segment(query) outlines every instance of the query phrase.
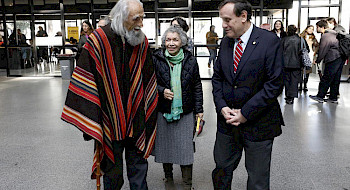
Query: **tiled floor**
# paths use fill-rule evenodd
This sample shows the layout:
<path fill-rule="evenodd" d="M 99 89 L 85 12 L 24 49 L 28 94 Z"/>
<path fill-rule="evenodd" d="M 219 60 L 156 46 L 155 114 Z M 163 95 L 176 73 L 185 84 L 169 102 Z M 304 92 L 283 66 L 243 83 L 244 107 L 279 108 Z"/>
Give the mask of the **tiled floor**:
<path fill-rule="evenodd" d="M 47 78 L 32 77 L 10 78 L 0 77 L 0 189 L 9 190 L 37 189 L 58 190 L 67 189 L 80 190 L 95 189 L 95 181 L 90 179 L 93 149 L 93 142 L 84 142 L 80 131 L 60 120 L 60 115 L 65 98 L 69 81 L 58 78 Z M 341 83 L 339 104 L 324 103 L 322 104 L 311 101 L 307 96 L 316 94 L 319 79 L 312 74 L 309 84 L 309 92 L 300 94 L 293 105 L 285 105 L 282 94 L 279 98 L 286 125 L 281 136 L 275 139 L 272 158 L 271 179 L 271 189 L 278 190 L 350 190 L 350 83 Z M 199 190 L 207 190 L 212 189 L 211 172 L 214 167 L 214 162 L 212 152 L 215 139 L 216 121 L 210 81 L 204 79 L 203 83 L 204 93 L 204 104 L 206 125 L 204 131 L 197 140 L 197 149 L 194 166 L 193 179 L 194 187 Z M 162 167 L 150 156 L 149 161 L 148 183 L 149 189 L 154 190 L 164 189 Z M 245 189 L 247 176 L 244 166 L 244 157 L 234 175 L 232 189 L 239 190 Z M 180 167 L 175 167 L 175 179 L 178 189 L 182 189 Z M 130 189 L 126 177 L 123 189 Z"/>

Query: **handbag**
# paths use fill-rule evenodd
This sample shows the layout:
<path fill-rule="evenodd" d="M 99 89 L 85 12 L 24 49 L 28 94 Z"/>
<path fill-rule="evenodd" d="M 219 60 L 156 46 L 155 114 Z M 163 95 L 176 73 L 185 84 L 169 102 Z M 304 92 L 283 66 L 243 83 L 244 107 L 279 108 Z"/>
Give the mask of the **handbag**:
<path fill-rule="evenodd" d="M 304 39 L 303 41 L 303 38 L 299 38 L 301 39 L 301 44 L 300 57 L 302 65 L 307 68 L 312 66 L 312 63 L 309 56 L 308 51 L 306 48 L 306 44 Z"/>

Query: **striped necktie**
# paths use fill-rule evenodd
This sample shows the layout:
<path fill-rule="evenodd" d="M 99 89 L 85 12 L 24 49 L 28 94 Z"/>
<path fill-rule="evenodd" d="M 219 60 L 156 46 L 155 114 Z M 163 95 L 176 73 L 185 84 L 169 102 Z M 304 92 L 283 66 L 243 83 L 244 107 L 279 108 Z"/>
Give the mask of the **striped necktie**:
<path fill-rule="evenodd" d="M 238 66 L 240 60 L 242 55 L 243 55 L 243 51 L 242 44 L 241 46 L 242 41 L 239 37 L 238 40 L 238 44 L 236 45 L 234 59 L 234 72 L 236 73 Z"/>

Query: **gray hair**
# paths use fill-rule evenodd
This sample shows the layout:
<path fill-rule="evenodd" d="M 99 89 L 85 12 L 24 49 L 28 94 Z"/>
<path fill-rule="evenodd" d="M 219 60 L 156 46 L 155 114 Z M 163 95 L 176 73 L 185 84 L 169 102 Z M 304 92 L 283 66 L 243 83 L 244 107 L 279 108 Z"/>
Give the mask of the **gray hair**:
<path fill-rule="evenodd" d="M 187 46 L 188 40 L 188 38 L 186 34 L 181 27 L 175 26 L 170 26 L 164 33 L 161 39 L 162 41 L 162 45 L 161 43 L 162 48 L 166 49 L 165 43 L 167 34 L 170 33 L 178 33 L 180 37 L 181 41 L 181 47 L 183 47 Z"/>
<path fill-rule="evenodd" d="M 140 3 L 141 7 L 142 6 L 144 5 L 138 0 L 119 0 L 117 4 L 114 6 L 110 12 L 108 17 L 109 17 L 111 23 L 111 27 L 114 32 L 119 35 L 124 36 L 126 32 L 123 24 L 127 19 L 129 15 L 129 2 L 134 1 Z"/>

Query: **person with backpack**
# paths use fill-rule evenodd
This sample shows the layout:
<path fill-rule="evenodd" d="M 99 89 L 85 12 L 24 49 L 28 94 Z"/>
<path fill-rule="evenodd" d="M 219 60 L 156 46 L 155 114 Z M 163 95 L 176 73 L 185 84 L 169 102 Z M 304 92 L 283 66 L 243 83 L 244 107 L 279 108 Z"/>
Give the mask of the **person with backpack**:
<path fill-rule="evenodd" d="M 335 18 L 331 17 L 330 17 L 326 19 L 328 24 L 329 28 L 334 30 L 338 33 L 341 32 L 345 33 L 346 31 L 343 26 L 339 25 L 336 21 Z"/>
<path fill-rule="evenodd" d="M 331 28 L 337 32 L 337 39 L 339 40 L 340 52 L 343 57 L 345 60 L 349 59 L 350 55 L 350 34 L 346 32 L 345 28 L 337 23 L 335 19 L 336 18 L 330 17 L 326 19 L 328 20 L 327 21 L 329 26 L 329 28 Z M 347 80 L 349 83 L 350 81 L 350 67 L 349 69 L 349 76 Z"/>
<path fill-rule="evenodd" d="M 323 103 L 328 89 L 330 88 L 330 95 L 327 101 L 333 103 L 337 103 L 339 88 L 341 74 L 344 63 L 344 59 L 341 55 L 339 48 L 339 42 L 337 38 L 337 31 L 330 29 L 326 20 L 321 20 L 316 23 L 317 28 L 317 32 L 322 34 L 320 41 L 320 45 L 318 55 L 316 63 L 320 63 L 323 59 L 325 66 L 324 73 L 319 84 L 318 93 L 317 95 L 310 95 L 309 97 L 314 100 L 320 103 Z"/>

